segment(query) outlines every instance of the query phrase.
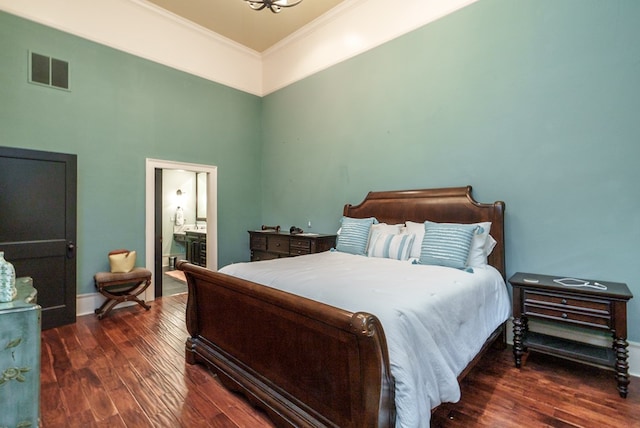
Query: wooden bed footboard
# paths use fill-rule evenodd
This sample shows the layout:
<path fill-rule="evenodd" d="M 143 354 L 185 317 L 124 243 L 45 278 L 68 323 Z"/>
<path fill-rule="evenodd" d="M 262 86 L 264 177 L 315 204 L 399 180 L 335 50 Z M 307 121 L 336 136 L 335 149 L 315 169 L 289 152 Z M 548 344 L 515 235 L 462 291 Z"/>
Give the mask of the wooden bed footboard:
<path fill-rule="evenodd" d="M 393 427 L 395 422 L 394 385 L 390 372 L 386 341 L 382 327 L 375 316 L 365 313 L 352 313 L 311 300 L 196 266 L 183 261 L 176 267 L 185 272 L 189 290 L 186 318 L 189 337 L 186 343 L 186 359 L 188 363 L 204 363 L 216 373 L 227 388 L 244 393 L 253 404 L 264 409 L 277 426 L 316 427 Z"/>
<path fill-rule="evenodd" d="M 352 313 L 295 295 L 192 265 L 182 261 L 176 266 L 185 272 L 189 290 L 186 319 L 190 336 L 186 344 L 186 360 L 190 363 L 204 363 L 217 373 L 221 381 L 230 389 L 243 392 L 254 405 L 261 407 L 278 426 L 313 427 L 393 427 L 395 423 L 394 381 L 391 375 L 386 341 L 382 326 L 374 315 L 366 313 Z M 491 222 L 491 234 L 497 243 L 487 261 L 505 277 L 504 202 L 498 201 L 491 204 L 478 203 L 472 196 L 470 186 L 453 188 L 370 192 L 360 204 L 344 206 L 343 215 L 357 218 L 376 217 L 378 221 L 393 224 L 424 221 L 466 223 Z M 504 344 L 505 328 L 504 323 L 490 336 L 482 350 L 460 374 L 459 381 L 468 373 L 491 343 Z"/>

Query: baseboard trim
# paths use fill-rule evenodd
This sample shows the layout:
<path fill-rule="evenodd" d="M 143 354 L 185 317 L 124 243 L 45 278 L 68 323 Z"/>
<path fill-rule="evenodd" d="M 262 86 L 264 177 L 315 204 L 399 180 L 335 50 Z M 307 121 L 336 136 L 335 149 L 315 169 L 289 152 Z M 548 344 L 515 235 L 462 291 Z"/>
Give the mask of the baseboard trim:
<path fill-rule="evenodd" d="M 557 325 L 541 324 L 531 320 L 528 327 L 533 331 L 545 334 L 549 334 L 567 339 L 574 340 L 594 345 L 607 347 L 611 345 L 610 339 L 601 335 L 590 333 L 586 331 L 578 331 L 567 329 Z M 629 355 L 628 361 L 629 363 L 629 375 L 636 377 L 640 377 L 640 343 L 630 341 L 628 349 Z M 513 324 L 511 318 L 507 324 L 507 343 L 513 345 Z"/>
<path fill-rule="evenodd" d="M 76 316 L 83 316 L 95 313 L 95 309 L 100 307 L 106 299 L 104 296 L 99 293 L 89 293 L 77 295 L 76 304 Z M 123 302 L 116 307 L 120 308 L 137 304 L 136 302 Z"/>

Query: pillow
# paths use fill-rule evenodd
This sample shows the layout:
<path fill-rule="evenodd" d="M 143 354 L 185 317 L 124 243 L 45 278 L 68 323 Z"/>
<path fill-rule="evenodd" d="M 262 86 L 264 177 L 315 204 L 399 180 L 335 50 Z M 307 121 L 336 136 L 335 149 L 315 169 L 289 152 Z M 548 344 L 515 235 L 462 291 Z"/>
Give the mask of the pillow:
<path fill-rule="evenodd" d="M 421 248 L 425 230 L 425 223 L 416 223 L 418 222 L 407 221 L 405 224 L 405 232 L 409 234 L 414 234 L 415 238 L 409 255 L 410 258 L 419 258 L 421 253 Z"/>
<path fill-rule="evenodd" d="M 487 264 L 487 258 L 491 253 L 497 243 L 494 238 L 490 235 L 491 222 L 472 223 L 481 227 L 474 235 L 471 244 L 469 256 L 467 262 L 467 266 L 477 267 L 481 267 Z M 416 235 L 410 254 L 410 258 L 419 258 L 420 256 L 424 234 L 425 223 L 435 223 L 429 221 L 422 223 L 407 221 L 405 227 L 406 233 L 410 233 Z"/>
<path fill-rule="evenodd" d="M 372 232 L 372 233 L 367 256 L 372 257 L 387 258 L 399 260 L 407 260 L 409 256 L 410 250 L 416 236 L 412 234 L 393 234 L 378 232 Z"/>
<path fill-rule="evenodd" d="M 420 263 L 424 264 L 446 266 L 460 269 L 465 268 L 469 254 L 472 240 L 474 234 L 478 229 L 478 225 L 457 224 L 425 222 L 425 232 L 421 247 Z"/>
<path fill-rule="evenodd" d="M 404 224 L 395 224 L 391 225 L 386 223 L 376 223 L 371 226 L 371 234 L 373 235 L 374 232 L 378 232 L 392 234 L 400 234 L 404 228 Z"/>
<path fill-rule="evenodd" d="M 133 270 L 136 262 L 136 251 L 130 251 L 126 249 L 119 249 L 108 252 L 108 257 L 110 265 L 110 273 L 127 273 Z"/>
<path fill-rule="evenodd" d="M 369 238 L 370 229 L 373 224 L 377 223 L 377 220 L 373 217 L 363 219 L 359 219 L 347 217 L 342 217 L 341 222 L 340 234 L 337 239 L 336 250 L 343 252 L 360 255 L 365 255 Z"/>
<path fill-rule="evenodd" d="M 495 240 L 491 239 L 494 243 L 489 252 L 487 248 L 489 241 L 489 234 L 491 226 L 491 222 L 474 223 L 478 226 L 478 230 L 474 233 L 467 262 L 467 266 L 477 267 L 481 267 L 487 264 L 487 257 L 495 245 Z"/>

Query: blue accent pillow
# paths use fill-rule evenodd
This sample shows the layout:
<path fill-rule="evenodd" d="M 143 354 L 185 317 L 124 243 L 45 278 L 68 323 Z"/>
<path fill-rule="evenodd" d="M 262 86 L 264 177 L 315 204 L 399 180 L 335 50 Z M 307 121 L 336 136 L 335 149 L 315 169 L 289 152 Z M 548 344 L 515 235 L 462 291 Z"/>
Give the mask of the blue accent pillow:
<path fill-rule="evenodd" d="M 339 251 L 359 255 L 365 255 L 369 239 L 369 236 L 371 225 L 379 222 L 373 217 L 363 219 L 359 219 L 347 217 L 342 217 L 340 231 L 337 239 L 336 250 Z"/>
<path fill-rule="evenodd" d="M 422 264 L 446 266 L 461 269 L 466 267 L 467 262 L 473 236 L 479 226 L 475 225 L 454 224 L 425 222 L 425 232 L 421 248 L 420 263 Z"/>

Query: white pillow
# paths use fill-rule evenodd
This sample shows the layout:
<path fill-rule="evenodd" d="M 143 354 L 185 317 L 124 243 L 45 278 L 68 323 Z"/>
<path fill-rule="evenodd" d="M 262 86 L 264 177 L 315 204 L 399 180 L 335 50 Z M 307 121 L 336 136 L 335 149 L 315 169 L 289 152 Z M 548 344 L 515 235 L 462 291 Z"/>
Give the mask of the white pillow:
<path fill-rule="evenodd" d="M 403 233 L 394 234 L 390 233 L 383 233 L 375 230 L 372 234 L 369 246 L 368 255 L 370 257 L 388 258 L 398 260 L 407 260 L 416 235 Z"/>
<path fill-rule="evenodd" d="M 404 224 L 395 224 L 391 225 L 386 223 L 378 223 L 371 226 L 371 234 L 377 231 L 381 233 L 396 234 L 400 234 L 404 227 Z"/>
<path fill-rule="evenodd" d="M 474 223 L 480 227 L 474 235 L 472 239 L 471 246 L 467 262 L 467 266 L 476 267 L 481 267 L 487 265 L 487 257 L 496 245 L 496 241 L 492 237 L 489 241 L 490 234 L 491 222 L 482 222 L 480 223 Z M 487 250 L 487 246 L 491 246 L 488 252 Z M 486 245 L 493 241 L 492 245 Z"/>
<path fill-rule="evenodd" d="M 414 234 L 415 238 L 409 254 L 409 258 L 419 258 L 421 251 L 421 247 L 425 231 L 425 227 L 424 223 L 418 223 L 410 221 L 405 222 L 405 233 L 410 234 Z"/>

